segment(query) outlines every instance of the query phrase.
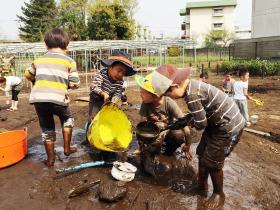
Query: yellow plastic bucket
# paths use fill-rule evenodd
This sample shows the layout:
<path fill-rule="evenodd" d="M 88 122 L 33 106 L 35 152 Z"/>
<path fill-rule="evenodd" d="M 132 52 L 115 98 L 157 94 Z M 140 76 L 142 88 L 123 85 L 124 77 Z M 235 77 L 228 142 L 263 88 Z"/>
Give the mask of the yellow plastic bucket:
<path fill-rule="evenodd" d="M 88 139 L 91 145 L 100 150 L 105 151 L 116 152 L 125 150 L 129 145 L 132 140 L 132 127 L 131 123 L 125 113 L 116 105 L 111 103 L 103 106 L 102 108 L 95 117 L 91 123 L 88 130 Z"/>

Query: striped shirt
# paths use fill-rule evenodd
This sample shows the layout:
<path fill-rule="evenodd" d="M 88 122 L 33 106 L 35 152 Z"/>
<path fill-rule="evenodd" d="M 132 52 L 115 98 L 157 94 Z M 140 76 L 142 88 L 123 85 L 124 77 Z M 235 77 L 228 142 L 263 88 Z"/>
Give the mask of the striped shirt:
<path fill-rule="evenodd" d="M 93 82 L 91 86 L 91 92 L 90 94 L 94 93 L 98 95 L 100 95 L 102 91 L 103 92 L 107 93 L 111 99 L 115 98 L 120 99 L 122 94 L 122 90 L 124 81 L 123 80 L 115 81 L 109 78 L 108 71 L 108 69 L 103 69 L 96 73 Z"/>
<path fill-rule="evenodd" d="M 79 85 L 80 81 L 76 68 L 76 62 L 65 54 L 57 52 L 49 52 L 39 58 L 34 60 L 31 67 L 28 71 L 31 75 L 35 76 L 35 83 L 32 89 L 29 100 L 30 103 L 47 102 L 54 103 L 60 105 L 67 106 L 69 102 L 68 88 L 74 84 Z"/>
<path fill-rule="evenodd" d="M 208 126 L 210 127 L 217 128 L 217 130 L 221 130 L 227 133 L 239 132 L 245 125 L 245 121 L 243 117 L 240 113 L 239 109 L 233 99 L 223 92 L 217 88 L 211 85 L 197 80 L 191 79 L 186 90 L 185 96 L 184 98 L 187 104 L 190 111 L 194 117 L 194 126 L 198 129 L 203 129 Z"/>

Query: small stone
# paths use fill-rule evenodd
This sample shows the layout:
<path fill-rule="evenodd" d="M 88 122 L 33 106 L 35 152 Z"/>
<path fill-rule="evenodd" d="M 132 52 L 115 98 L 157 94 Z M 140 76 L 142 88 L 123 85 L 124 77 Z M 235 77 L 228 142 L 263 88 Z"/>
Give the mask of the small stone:
<path fill-rule="evenodd" d="M 99 187 L 98 191 L 99 199 L 106 202 L 115 202 L 121 199 L 126 195 L 127 191 L 126 183 L 124 182 L 118 181 L 114 181 L 110 180 L 100 184 Z"/>

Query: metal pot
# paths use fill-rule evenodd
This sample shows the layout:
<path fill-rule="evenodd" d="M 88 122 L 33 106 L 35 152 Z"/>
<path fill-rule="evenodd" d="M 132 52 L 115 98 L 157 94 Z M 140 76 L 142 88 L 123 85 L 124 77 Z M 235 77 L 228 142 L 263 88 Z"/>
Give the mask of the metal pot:
<path fill-rule="evenodd" d="M 154 142 L 158 137 L 160 133 L 160 128 L 155 124 L 151 122 L 147 121 L 143 122 L 141 122 L 137 125 L 136 130 L 136 135 L 138 140 L 141 141 L 146 144 L 150 144 Z"/>

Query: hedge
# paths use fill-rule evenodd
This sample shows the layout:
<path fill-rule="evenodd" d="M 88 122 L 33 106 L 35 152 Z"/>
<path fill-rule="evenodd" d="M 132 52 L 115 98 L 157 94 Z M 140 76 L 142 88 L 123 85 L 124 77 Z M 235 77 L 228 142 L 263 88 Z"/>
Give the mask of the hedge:
<path fill-rule="evenodd" d="M 236 72 L 236 71 L 240 65 L 245 66 L 243 67 L 247 69 L 250 71 L 250 75 L 257 76 L 271 76 L 280 75 L 280 61 L 274 62 L 269 61 L 265 60 L 233 60 L 229 61 L 226 61 L 221 64 L 221 71 L 226 72 L 232 72 L 230 73 Z"/>

